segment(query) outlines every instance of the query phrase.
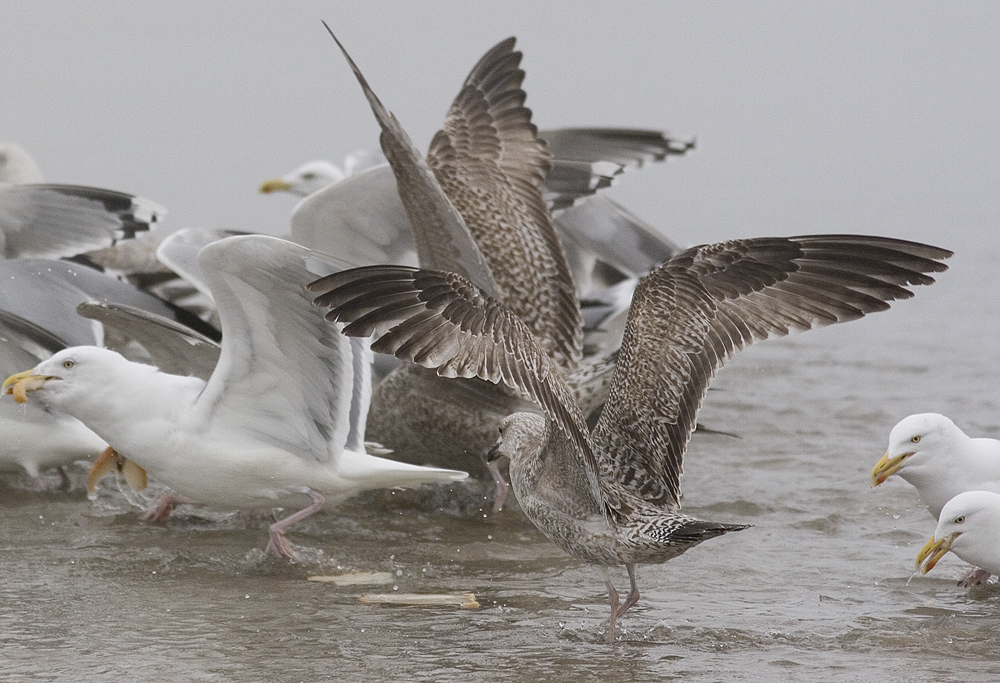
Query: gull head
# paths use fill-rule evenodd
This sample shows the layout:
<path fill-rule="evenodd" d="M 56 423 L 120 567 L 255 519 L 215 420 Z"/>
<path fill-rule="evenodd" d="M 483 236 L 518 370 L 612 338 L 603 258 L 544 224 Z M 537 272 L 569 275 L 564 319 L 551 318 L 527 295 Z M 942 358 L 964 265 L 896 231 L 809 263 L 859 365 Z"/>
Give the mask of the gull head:
<path fill-rule="evenodd" d="M 928 573 L 946 553 L 953 552 L 965 561 L 995 573 L 1000 571 L 1000 554 L 998 540 L 1000 536 L 1000 494 L 987 491 L 966 491 L 952 498 L 943 508 L 934 534 L 920 550 L 916 559 L 917 570 L 924 574 Z"/>
<path fill-rule="evenodd" d="M 491 462 L 505 456 L 513 463 L 525 457 L 529 457 L 540 452 L 546 440 L 547 432 L 546 420 L 543 416 L 533 413 L 519 412 L 508 416 L 502 420 L 499 426 L 499 435 L 496 441 L 487 454 L 487 462 Z"/>
<path fill-rule="evenodd" d="M 898 473 L 905 479 L 907 470 L 939 466 L 947 467 L 947 455 L 960 444 L 965 435 L 948 417 L 934 413 L 923 413 L 909 416 L 900 421 L 891 431 L 887 451 L 874 467 L 871 473 L 870 482 L 872 487 L 878 486 L 891 476 Z"/>
<path fill-rule="evenodd" d="M 344 178 L 345 174 L 335 165 L 327 161 L 317 160 L 308 162 L 284 176 L 265 181 L 260 188 L 260 193 L 270 193 L 283 191 L 288 192 L 304 197 Z"/>
<path fill-rule="evenodd" d="M 66 402 L 83 397 L 106 380 L 107 370 L 114 357 L 123 360 L 119 354 L 103 348 L 82 346 L 64 349 L 29 370 L 12 375 L 3 382 L 2 389 L 3 394 L 12 394 L 16 402 L 23 403 L 27 400 L 27 393 L 34 392 L 49 407 L 60 410 Z"/>

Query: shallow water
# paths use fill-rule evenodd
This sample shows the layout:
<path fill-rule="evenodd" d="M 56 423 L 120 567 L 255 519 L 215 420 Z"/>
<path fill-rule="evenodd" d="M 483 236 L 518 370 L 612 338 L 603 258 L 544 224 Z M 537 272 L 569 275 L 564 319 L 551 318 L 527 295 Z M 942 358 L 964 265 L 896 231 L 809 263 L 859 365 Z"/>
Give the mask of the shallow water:
<path fill-rule="evenodd" d="M 608 607 L 599 574 L 556 548 L 515 510 L 493 515 L 478 509 L 477 489 L 373 493 L 305 521 L 288 534 L 301 556 L 295 565 L 265 557 L 266 521 L 258 517 L 183 507 L 163 525 L 141 523 L 141 512 L 107 480 L 96 503 L 85 499 L 80 468 L 72 492 L 35 493 L 18 477 L 0 485 L 0 668 L 2 681 L 176 680 L 180 681 L 463 680 L 910 681 L 990 681 L 1000 679 L 1000 588 L 958 589 L 965 565 L 951 554 L 927 577 L 911 577 L 915 555 L 935 526 L 910 487 L 896 477 L 874 491 L 867 486 L 870 469 L 884 451 L 890 428 L 906 414 L 931 410 L 946 413 L 971 434 L 1000 436 L 996 388 L 1000 318 L 994 298 L 995 248 L 961 252 L 936 285 L 870 319 L 753 347 L 720 372 L 699 421 L 740 436 L 696 435 L 686 461 L 684 508 L 708 519 L 754 524 L 754 528 L 711 541 L 664 565 L 639 567 L 640 603 L 624 618 L 616 645 L 603 643 Z M 356 601 L 359 593 L 474 591 L 479 609 L 364 605 Z M 390 586 L 339 587 L 305 581 L 307 576 L 350 570 L 392 572 Z M 623 570 L 615 575 L 618 587 L 628 587 Z"/>

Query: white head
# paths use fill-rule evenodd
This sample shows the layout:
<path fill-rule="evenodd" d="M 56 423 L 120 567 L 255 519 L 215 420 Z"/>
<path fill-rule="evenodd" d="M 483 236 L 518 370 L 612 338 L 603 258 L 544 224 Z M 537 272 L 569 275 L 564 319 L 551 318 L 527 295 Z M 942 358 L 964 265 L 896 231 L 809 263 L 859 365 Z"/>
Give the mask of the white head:
<path fill-rule="evenodd" d="M 34 159 L 21 147 L 14 143 L 0 143 L 0 182 L 11 183 L 43 183 L 43 177 Z"/>
<path fill-rule="evenodd" d="M 1000 494 L 987 491 L 966 491 L 952 498 L 943 508 L 934 534 L 917 556 L 917 566 L 923 574 L 929 572 L 941 557 L 951 551 L 967 562 L 996 574 L 1000 572 Z"/>
<path fill-rule="evenodd" d="M 954 465 L 952 456 L 968 437 L 947 417 L 932 412 L 907 416 L 891 430 L 887 452 L 872 470 L 871 485 L 876 487 L 893 474 L 897 474 L 916 486 L 911 477 L 946 469 Z"/>
<path fill-rule="evenodd" d="M 331 162 L 322 160 L 315 160 L 306 163 L 280 178 L 273 179 L 266 181 L 261 185 L 260 192 L 269 193 L 280 191 L 285 191 L 305 197 L 323 188 L 332 183 L 343 179 L 347 176 L 343 171 Z"/>
<path fill-rule="evenodd" d="M 87 423 L 80 411 L 98 402 L 103 394 L 112 393 L 120 395 L 122 385 L 116 383 L 117 378 L 125 374 L 136 376 L 158 372 L 155 367 L 130 362 L 114 351 L 94 346 L 81 346 L 64 349 L 30 370 L 13 375 L 3 382 L 3 393 L 12 393 L 18 402 L 23 402 L 26 392 L 33 392 L 48 407 L 77 417 Z"/>

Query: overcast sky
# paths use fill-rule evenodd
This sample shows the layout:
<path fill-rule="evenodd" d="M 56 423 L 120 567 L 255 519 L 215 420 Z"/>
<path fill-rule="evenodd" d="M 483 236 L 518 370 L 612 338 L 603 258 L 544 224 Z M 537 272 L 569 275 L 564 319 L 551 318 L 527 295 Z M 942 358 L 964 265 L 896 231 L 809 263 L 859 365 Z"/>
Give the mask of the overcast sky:
<path fill-rule="evenodd" d="M 926 240 L 951 248 L 978 238 L 1000 244 L 1000 2 L 754 2 L 469 2 L 74 2 L 5 2 L 0 29 L 0 140 L 18 141 L 35 156 L 48 180 L 103 186 L 137 193 L 167 206 L 170 227 L 201 226 L 284 233 L 294 199 L 257 194 L 260 183 L 314 157 L 338 160 L 355 148 L 377 146 L 377 126 L 350 71 L 319 21 L 329 22 L 380 97 L 424 150 L 470 68 L 491 45 L 513 34 L 525 56 L 527 102 L 539 127 L 593 125 L 659 128 L 698 138 L 695 152 L 622 179 L 613 195 L 679 243 L 690 244 L 739 236 L 823 232 L 863 232 Z"/>

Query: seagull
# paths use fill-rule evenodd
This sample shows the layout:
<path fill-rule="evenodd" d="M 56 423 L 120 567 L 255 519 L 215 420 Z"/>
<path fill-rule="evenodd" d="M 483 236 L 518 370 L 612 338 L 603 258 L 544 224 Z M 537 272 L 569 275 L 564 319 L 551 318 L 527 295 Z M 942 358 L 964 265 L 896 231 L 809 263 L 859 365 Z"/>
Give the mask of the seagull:
<path fill-rule="evenodd" d="M 742 239 L 687 249 L 643 278 L 636 289 L 607 401 L 593 430 L 589 430 L 558 365 L 526 326 L 505 304 L 459 274 L 397 266 L 374 266 L 342 271 L 308 284 L 329 321 L 347 323 L 343 333 L 354 336 L 380 335 L 372 348 L 433 370 L 443 378 L 476 378 L 506 385 L 543 412 L 517 412 L 503 419 L 490 458 L 509 457 L 512 485 L 526 515 L 548 537 L 569 553 L 602 569 L 611 607 L 608 639 L 613 641 L 616 622 L 638 599 L 635 564 L 664 562 L 710 538 L 747 526 L 698 520 L 680 512 L 680 479 L 683 456 L 711 379 L 732 355 L 756 342 L 854 319 L 889 308 L 889 301 L 913 296 L 907 285 L 931 285 L 931 273 L 945 270 L 950 251 L 897 239 L 846 235 L 815 236 Z M 608 577 L 607 567 L 624 564 L 631 588 L 623 603 Z"/>
<path fill-rule="evenodd" d="M 371 150 L 359 149 L 345 157 L 342 168 L 327 160 L 310 160 L 282 177 L 270 179 L 261 184 L 259 191 L 264 194 L 279 192 L 288 192 L 304 198 L 351 175 L 374 166 L 383 165 L 388 172 L 388 167 L 382 154 Z"/>
<path fill-rule="evenodd" d="M 22 470 L 33 480 L 36 490 L 47 490 L 47 485 L 42 475 L 43 470 L 58 467 L 65 483 L 69 483 L 62 468 L 79 460 L 92 460 L 106 448 L 107 444 L 79 421 L 67 415 L 50 410 L 34 397 L 19 406 L 6 401 L 0 403 L 0 433 L 4 434 L 0 442 L 0 471 Z M 47 357 L 65 347 L 65 343 L 47 331 L 16 315 L 0 310 L 0 373 L 6 374 Z"/>
<path fill-rule="evenodd" d="M 874 467 L 871 474 L 871 487 L 877 487 L 895 474 L 916 488 L 921 501 L 935 519 L 939 519 L 945 504 L 960 493 L 972 490 L 988 490 L 1000 493 L 1000 441 L 988 438 L 970 438 L 946 416 L 933 413 L 909 415 L 895 425 L 890 433 L 887 451 Z"/>
<path fill-rule="evenodd" d="M 44 360 L 68 346 L 101 345 L 115 348 L 132 357 L 148 357 L 150 349 L 138 350 L 114 330 L 98 321 L 88 320 L 75 314 L 79 306 L 125 306 L 140 315 L 161 320 L 163 324 L 180 327 L 176 320 L 189 318 L 184 312 L 128 284 L 87 267 L 61 260 L 23 258 L 0 261 L 0 375 L 4 376 L 26 366 Z M 107 447 L 106 443 L 75 419 L 44 407 L 36 398 L 19 407 L 6 402 L 0 412 L 5 438 L 0 451 L 0 469 L 23 468 L 41 491 L 47 488 L 40 472 L 51 467 L 62 468 L 80 460 L 92 460 Z M 149 337 L 154 340 L 164 336 L 161 330 Z M 131 476 L 131 468 L 123 471 Z"/>
<path fill-rule="evenodd" d="M 313 308 L 302 284 L 341 267 L 334 259 L 278 238 L 253 235 L 231 237 L 208 244 L 199 255 L 199 263 L 219 310 L 224 335 L 219 361 L 207 382 L 197 377 L 166 374 L 149 365 L 132 362 L 112 351 L 94 346 L 71 347 L 4 382 L 3 391 L 19 397 L 34 395 L 49 407 L 77 417 L 122 455 L 182 497 L 223 508 L 304 507 L 271 525 L 267 553 L 290 559 L 296 554 L 284 534 L 289 526 L 320 509 L 327 499 L 334 503 L 367 489 L 459 481 L 467 476 L 464 472 L 420 467 L 371 456 L 364 450 L 364 424 L 370 398 L 370 351 L 361 340 L 348 339 L 326 324 Z"/>
<path fill-rule="evenodd" d="M 946 416 L 932 413 L 910 415 L 900 421 L 891 431 L 887 451 L 873 468 L 870 480 L 872 488 L 878 486 L 895 474 L 916 488 L 921 501 L 935 519 L 940 519 L 944 505 L 960 493 L 973 490 L 986 490 L 1000 493 L 1000 441 L 988 438 L 970 438 Z M 991 574 L 984 569 L 972 568 L 959 583 L 966 587 L 985 583 Z"/>
<path fill-rule="evenodd" d="M 167 211 L 153 202 L 118 191 L 75 185 L 45 184 L 36 164 L 23 148 L 13 143 L 0 143 L 0 258 L 16 258 L 27 257 L 56 258 L 72 256 L 91 250 L 109 247 L 150 228 L 161 221 Z"/>
<path fill-rule="evenodd" d="M 947 552 L 953 552 L 963 560 L 994 574 L 1000 574 L 1000 494 L 993 491 L 970 490 L 958 494 L 944 505 L 935 532 L 919 552 L 916 559 L 917 570 L 926 575 Z"/>

